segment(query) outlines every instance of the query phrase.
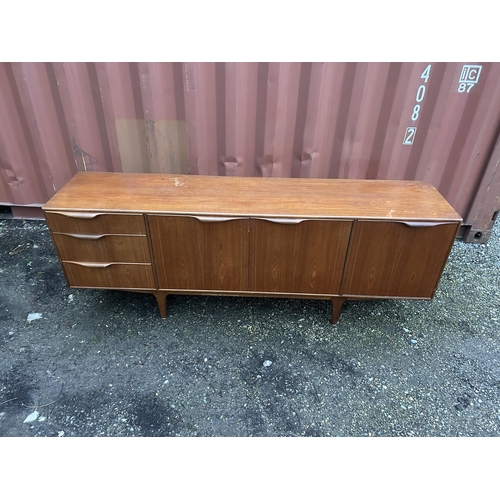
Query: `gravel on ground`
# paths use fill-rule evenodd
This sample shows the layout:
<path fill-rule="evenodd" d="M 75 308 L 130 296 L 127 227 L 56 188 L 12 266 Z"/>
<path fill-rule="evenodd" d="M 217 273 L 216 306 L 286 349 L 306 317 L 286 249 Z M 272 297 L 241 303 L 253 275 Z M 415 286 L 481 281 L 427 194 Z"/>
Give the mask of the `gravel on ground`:
<path fill-rule="evenodd" d="M 329 324 L 330 305 L 328 301 L 194 296 L 169 296 L 167 320 L 161 318 L 153 295 L 120 291 L 68 289 L 46 225 L 43 221 L 0 220 L 0 436 L 368 436 L 500 436 L 500 225 L 496 225 L 488 243 L 476 245 L 456 241 L 433 301 L 390 300 L 346 302 L 336 325 Z"/>

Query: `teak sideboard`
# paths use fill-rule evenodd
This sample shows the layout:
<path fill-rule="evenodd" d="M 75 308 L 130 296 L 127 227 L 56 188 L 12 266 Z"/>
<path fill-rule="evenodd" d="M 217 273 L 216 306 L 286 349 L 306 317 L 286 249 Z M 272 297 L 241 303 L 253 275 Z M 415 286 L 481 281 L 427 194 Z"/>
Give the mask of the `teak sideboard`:
<path fill-rule="evenodd" d="M 166 317 L 166 299 L 169 294 L 204 294 L 326 299 L 332 302 L 332 323 L 337 322 L 342 304 L 349 299 L 432 299 L 461 223 L 461 218 L 430 183 L 415 181 L 220 177 L 186 175 L 80 172 L 42 207 L 68 284 L 75 288 L 107 288 L 151 293 L 156 296 L 162 317 Z"/>

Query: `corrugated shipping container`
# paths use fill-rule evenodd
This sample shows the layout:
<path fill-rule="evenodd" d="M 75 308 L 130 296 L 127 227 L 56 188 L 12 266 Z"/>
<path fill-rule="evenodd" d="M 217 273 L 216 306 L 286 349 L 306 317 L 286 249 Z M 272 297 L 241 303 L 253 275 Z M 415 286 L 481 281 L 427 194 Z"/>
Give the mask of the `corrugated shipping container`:
<path fill-rule="evenodd" d="M 79 170 L 181 173 L 219 175 L 397 179 L 430 180 L 464 219 L 462 235 L 467 241 L 486 242 L 500 207 L 500 64 L 470 61 L 461 63 L 19 63 L 0 63 L 0 204 L 18 207 L 40 207 Z"/>

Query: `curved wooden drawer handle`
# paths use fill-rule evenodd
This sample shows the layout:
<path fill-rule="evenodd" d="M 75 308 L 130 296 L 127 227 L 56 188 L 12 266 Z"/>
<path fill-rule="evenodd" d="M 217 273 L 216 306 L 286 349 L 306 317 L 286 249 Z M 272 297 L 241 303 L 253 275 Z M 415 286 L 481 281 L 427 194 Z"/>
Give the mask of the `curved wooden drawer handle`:
<path fill-rule="evenodd" d="M 51 213 L 61 215 L 72 218 L 81 219 L 92 219 L 101 215 L 107 215 L 103 213 L 81 212 L 61 212 L 57 211 L 59 212 L 49 212 Z"/>
<path fill-rule="evenodd" d="M 300 219 L 280 218 L 268 218 L 256 217 L 253 219 L 266 221 L 279 224 L 288 224 L 290 225 L 295 224 L 299 224 L 299 223 L 312 219 Z"/>
<path fill-rule="evenodd" d="M 106 268 L 115 265 L 127 265 L 140 266 L 142 265 L 149 266 L 152 264 L 148 263 L 141 263 L 111 262 L 106 263 L 90 262 L 85 262 L 67 261 L 63 261 L 70 264 L 80 265 L 79 266 L 91 268 Z"/>
<path fill-rule="evenodd" d="M 76 238 L 76 239 L 93 240 L 98 240 L 102 238 L 109 237 L 117 237 L 115 236 L 122 237 L 146 237 L 142 234 L 123 234 L 119 233 L 99 234 L 82 234 L 68 233 L 54 232 L 54 234 L 59 235 Z"/>
<path fill-rule="evenodd" d="M 392 221 L 395 222 L 400 223 L 405 225 L 409 227 L 433 227 L 441 225 L 451 224 L 455 224 L 452 222 L 429 222 L 407 221 Z"/>
<path fill-rule="evenodd" d="M 111 266 L 115 264 L 113 263 L 101 263 L 83 262 L 67 261 L 68 263 L 90 268 L 106 268 Z"/>
<path fill-rule="evenodd" d="M 62 234 L 66 236 L 75 238 L 79 239 L 90 240 L 97 240 L 109 235 L 103 234 L 99 234 L 95 235 L 89 234 L 82 234 L 62 233 L 56 233 L 58 234 Z"/>
<path fill-rule="evenodd" d="M 201 222 L 222 222 L 238 220 L 244 220 L 249 218 L 247 217 L 224 217 L 208 216 L 204 216 L 190 215 L 189 217 L 195 218 L 196 219 Z"/>

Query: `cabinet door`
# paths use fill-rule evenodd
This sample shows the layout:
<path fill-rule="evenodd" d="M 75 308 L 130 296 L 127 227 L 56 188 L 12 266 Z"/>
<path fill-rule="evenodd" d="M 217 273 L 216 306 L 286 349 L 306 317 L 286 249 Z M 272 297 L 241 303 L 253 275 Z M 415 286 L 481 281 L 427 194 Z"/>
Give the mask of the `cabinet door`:
<path fill-rule="evenodd" d="M 159 289 L 213 290 L 244 291 L 248 289 L 248 219 L 234 218 L 190 216 L 172 216 L 150 215 L 148 217 L 159 285 Z"/>
<path fill-rule="evenodd" d="M 385 297 L 432 298 L 455 237 L 458 226 L 454 223 L 434 224 L 402 222 L 356 221 L 353 228 L 342 289 L 342 295 Z"/>
<path fill-rule="evenodd" d="M 254 291 L 267 292 L 338 295 L 352 221 L 277 219 L 252 219 L 250 227 L 250 267 L 251 271 L 250 289 Z"/>

